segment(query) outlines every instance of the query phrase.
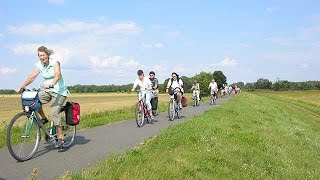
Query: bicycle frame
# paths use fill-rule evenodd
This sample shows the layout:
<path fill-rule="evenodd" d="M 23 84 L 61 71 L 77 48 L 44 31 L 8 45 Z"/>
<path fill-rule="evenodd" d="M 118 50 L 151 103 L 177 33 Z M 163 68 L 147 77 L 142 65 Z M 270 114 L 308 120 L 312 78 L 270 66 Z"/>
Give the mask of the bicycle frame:
<path fill-rule="evenodd" d="M 54 142 L 56 141 L 55 138 L 53 138 L 55 134 L 52 133 L 52 129 L 54 128 L 53 122 L 51 122 L 50 130 L 48 132 L 48 129 L 44 127 L 44 124 L 40 121 L 39 121 L 35 111 L 32 111 L 30 114 L 30 118 L 29 116 L 28 120 L 24 126 L 24 129 L 23 129 L 21 137 L 26 138 L 24 137 L 29 137 L 30 133 L 30 131 L 32 128 L 35 122 L 36 122 L 36 125 L 40 127 L 44 132 L 46 135 L 50 137 L 53 141 Z M 29 126 L 30 128 L 27 127 L 28 123 L 29 122 L 30 122 L 30 126 Z"/>

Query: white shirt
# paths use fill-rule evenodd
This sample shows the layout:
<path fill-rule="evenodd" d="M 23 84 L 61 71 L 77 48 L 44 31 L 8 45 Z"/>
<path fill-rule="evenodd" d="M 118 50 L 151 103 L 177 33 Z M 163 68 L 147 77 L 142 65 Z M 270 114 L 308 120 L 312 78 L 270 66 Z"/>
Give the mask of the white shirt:
<path fill-rule="evenodd" d="M 171 84 L 171 86 L 173 89 L 176 88 L 182 88 L 183 84 L 183 82 L 180 78 L 179 81 L 179 83 L 177 80 L 173 80 L 172 82 L 172 86 L 171 83 L 171 78 L 168 82 L 167 86 L 168 88 Z"/>
<path fill-rule="evenodd" d="M 212 83 L 212 81 L 209 85 L 209 88 L 211 88 L 211 92 L 216 91 L 217 91 L 218 87 L 217 88 L 217 83 L 216 82 Z"/>
<path fill-rule="evenodd" d="M 134 89 L 139 85 L 141 91 L 146 91 L 144 90 L 148 89 L 150 90 L 152 86 L 152 84 L 150 80 L 148 79 L 150 78 L 144 77 L 144 79 L 142 82 L 138 77 L 135 81 L 134 84 L 133 88 L 134 86 Z"/>

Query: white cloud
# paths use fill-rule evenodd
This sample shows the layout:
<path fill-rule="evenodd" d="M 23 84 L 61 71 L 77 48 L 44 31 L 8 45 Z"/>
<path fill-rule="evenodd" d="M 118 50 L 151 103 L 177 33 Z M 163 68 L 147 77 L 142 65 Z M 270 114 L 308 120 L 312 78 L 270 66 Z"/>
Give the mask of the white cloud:
<path fill-rule="evenodd" d="M 238 64 L 236 61 L 237 60 L 232 59 L 229 57 L 225 57 L 221 62 L 222 67 L 227 67 L 234 66 Z"/>
<path fill-rule="evenodd" d="M 280 10 L 280 7 L 278 6 L 273 6 L 271 7 L 267 7 L 265 10 L 267 11 L 265 12 L 272 13 Z"/>
<path fill-rule="evenodd" d="M 56 4 L 64 4 L 64 0 L 48 0 L 49 3 Z"/>
<path fill-rule="evenodd" d="M 318 43 L 320 40 L 320 35 L 319 37 L 320 31 L 320 25 L 314 25 L 312 26 L 304 27 L 300 29 L 301 30 L 297 32 L 293 35 L 289 36 L 278 37 L 280 36 L 274 36 L 265 38 L 264 41 L 276 44 L 283 46 L 294 46 L 309 45 L 318 44 Z"/>
<path fill-rule="evenodd" d="M 0 33 L 0 38 L 4 37 L 4 34 Z"/>
<path fill-rule="evenodd" d="M 17 69 L 15 68 L 4 67 L 0 67 L 0 75 L 7 75 L 16 73 Z"/>
<path fill-rule="evenodd" d="M 309 68 L 309 64 L 303 63 L 305 64 L 302 64 L 299 66 L 303 69 L 305 69 Z"/>
<path fill-rule="evenodd" d="M 238 65 L 238 62 L 234 59 L 231 58 L 227 56 L 228 57 L 226 57 L 222 60 L 220 62 L 209 65 L 208 67 L 213 68 L 219 68 L 232 67 Z"/>
<path fill-rule="evenodd" d="M 36 56 L 37 52 L 37 48 L 42 45 L 34 43 L 28 43 L 26 44 L 21 44 L 15 45 L 12 49 L 14 54 L 19 55 L 30 55 L 35 54 Z"/>
<path fill-rule="evenodd" d="M 20 26 L 8 26 L 8 32 L 13 34 L 24 35 L 39 37 L 50 35 L 59 34 L 77 33 L 82 32 L 99 35 L 112 34 L 134 34 L 138 33 L 142 30 L 136 23 L 132 21 L 122 22 L 111 24 L 106 23 L 97 21 L 92 22 L 74 21 L 67 20 L 56 23 L 48 24 L 39 23 L 35 23 L 27 24 Z"/>
<path fill-rule="evenodd" d="M 93 70 L 99 72 L 103 70 L 105 70 L 115 72 L 124 71 L 129 69 L 127 68 L 134 68 L 140 67 L 144 66 L 137 61 L 133 59 L 125 58 L 120 56 L 116 56 L 108 57 L 104 58 L 96 56 L 91 56 L 89 60 L 90 66 Z"/>
<path fill-rule="evenodd" d="M 153 46 L 157 48 L 162 48 L 164 45 L 161 43 L 157 43 Z"/>
<path fill-rule="evenodd" d="M 144 48 L 160 48 L 164 47 L 163 43 L 157 42 L 159 43 L 152 44 L 144 43 L 144 42 L 140 45 Z"/>

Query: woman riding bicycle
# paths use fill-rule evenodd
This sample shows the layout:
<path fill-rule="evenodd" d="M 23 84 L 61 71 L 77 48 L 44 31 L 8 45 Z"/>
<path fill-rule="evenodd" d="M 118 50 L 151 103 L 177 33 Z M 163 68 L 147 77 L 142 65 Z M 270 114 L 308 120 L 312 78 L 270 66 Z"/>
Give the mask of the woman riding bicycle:
<path fill-rule="evenodd" d="M 200 87 L 199 83 L 195 80 L 191 89 L 192 91 L 193 89 L 193 97 L 197 96 L 196 97 L 199 102 L 200 100 Z"/>
<path fill-rule="evenodd" d="M 57 148 L 62 147 L 64 142 L 64 136 L 61 124 L 61 116 L 60 111 L 69 93 L 63 79 L 61 72 L 60 66 L 60 62 L 49 57 L 53 54 L 53 50 L 49 49 L 43 45 L 38 48 L 38 55 L 40 62 L 36 63 L 36 67 L 32 73 L 16 91 L 18 94 L 23 89 L 34 81 L 40 73 L 44 79 L 44 83 L 40 86 L 42 87 L 38 94 L 41 102 L 43 104 L 49 103 L 50 101 L 52 102 L 50 110 L 50 119 L 53 121 L 57 128 L 58 140 L 55 146 Z M 48 120 L 41 106 L 38 112 L 40 115 L 44 124 L 48 122 Z"/>
<path fill-rule="evenodd" d="M 181 103 L 183 92 L 184 92 L 183 87 L 183 83 L 182 79 L 180 79 L 177 73 L 173 72 L 172 74 L 172 78 L 169 80 L 167 85 L 166 92 L 170 92 L 168 91 L 171 90 L 179 89 L 179 90 L 176 95 L 177 95 L 177 99 L 179 103 L 179 107 L 182 108 L 182 104 Z"/>
<path fill-rule="evenodd" d="M 152 112 L 152 107 L 150 101 L 153 96 L 152 93 L 152 84 L 149 78 L 145 77 L 144 72 L 142 70 L 138 70 L 137 74 L 138 76 L 138 77 L 135 81 L 133 86 L 131 90 L 132 92 L 135 91 L 136 87 L 139 85 L 142 96 L 146 95 L 146 97 L 145 102 L 147 106 L 147 110 L 149 111 L 150 117 L 153 121 L 154 118 Z"/>
<path fill-rule="evenodd" d="M 218 88 L 218 86 L 214 79 L 212 79 L 212 82 L 210 82 L 208 89 L 212 89 L 210 90 L 211 98 L 211 103 L 212 105 L 217 98 Z"/>

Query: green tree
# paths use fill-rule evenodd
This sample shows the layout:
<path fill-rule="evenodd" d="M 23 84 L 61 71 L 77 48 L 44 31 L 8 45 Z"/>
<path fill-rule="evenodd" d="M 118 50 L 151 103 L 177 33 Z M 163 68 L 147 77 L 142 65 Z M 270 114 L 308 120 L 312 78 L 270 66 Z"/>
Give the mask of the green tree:
<path fill-rule="evenodd" d="M 213 76 L 213 77 L 215 80 L 217 84 L 219 89 L 224 85 L 222 84 L 226 84 L 227 83 L 227 79 L 225 75 L 224 75 L 222 71 L 214 71 Z"/>
<path fill-rule="evenodd" d="M 254 83 L 245 83 L 247 84 L 243 87 L 249 91 L 254 91 L 255 89 Z"/>
<path fill-rule="evenodd" d="M 183 82 L 184 86 L 184 91 L 189 93 L 192 92 L 191 87 L 192 89 L 193 81 L 194 81 L 193 78 L 185 77 L 187 76 L 182 76 L 181 78 Z"/>
<path fill-rule="evenodd" d="M 255 88 L 258 89 L 271 89 L 272 87 L 272 82 L 267 79 L 261 78 L 259 78 L 255 84 Z"/>
<path fill-rule="evenodd" d="M 213 76 L 211 73 L 204 72 L 200 72 L 200 74 L 195 75 L 193 78 L 195 81 L 196 79 L 200 86 L 201 97 L 202 96 L 209 96 L 210 94 L 210 90 L 208 88 L 209 84 L 212 80 Z"/>
<path fill-rule="evenodd" d="M 241 89 L 245 87 L 245 86 L 244 82 L 238 82 L 236 83 L 237 87 L 240 87 Z"/>

